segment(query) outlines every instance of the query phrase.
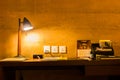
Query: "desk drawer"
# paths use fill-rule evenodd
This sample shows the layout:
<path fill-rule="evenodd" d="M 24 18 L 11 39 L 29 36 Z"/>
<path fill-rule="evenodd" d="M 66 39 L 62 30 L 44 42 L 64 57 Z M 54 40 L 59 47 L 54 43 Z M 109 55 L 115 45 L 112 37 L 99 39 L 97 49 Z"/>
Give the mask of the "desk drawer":
<path fill-rule="evenodd" d="M 97 75 L 104 76 L 107 75 L 105 76 L 116 75 L 120 75 L 120 66 L 108 66 L 100 65 L 102 66 L 98 65 L 100 66 L 86 66 L 85 69 L 85 75 L 91 76 L 92 75 Z"/>

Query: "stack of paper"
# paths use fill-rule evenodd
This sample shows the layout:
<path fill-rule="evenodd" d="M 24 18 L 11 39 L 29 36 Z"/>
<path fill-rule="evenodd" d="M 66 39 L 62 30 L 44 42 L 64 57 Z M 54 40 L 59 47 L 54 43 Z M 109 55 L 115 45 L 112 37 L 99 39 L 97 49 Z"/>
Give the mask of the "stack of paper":
<path fill-rule="evenodd" d="M 27 59 L 25 58 L 6 58 L 4 59 L 0 60 L 2 61 L 25 61 Z"/>

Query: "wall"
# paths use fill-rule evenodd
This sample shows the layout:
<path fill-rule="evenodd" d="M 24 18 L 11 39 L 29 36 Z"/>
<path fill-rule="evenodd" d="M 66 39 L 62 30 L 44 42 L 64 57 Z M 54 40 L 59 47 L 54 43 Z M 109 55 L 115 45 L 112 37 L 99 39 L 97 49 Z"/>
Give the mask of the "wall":
<path fill-rule="evenodd" d="M 93 42 L 98 42 L 98 40 L 103 39 L 108 39 L 112 40 L 114 49 L 115 49 L 115 55 L 120 55 L 120 49 L 119 51 L 120 45 L 120 36 L 119 38 L 120 30 L 120 1 L 118 0 L 18 0 L 20 1 L 12 0 L 1 0 L 0 5 L 0 33 L 0 58 L 11 57 L 16 55 L 17 51 L 17 38 L 18 18 L 20 18 L 27 17 L 32 23 L 35 28 L 34 30 L 27 33 L 25 32 L 22 33 L 22 53 L 23 55 L 31 58 L 34 53 L 43 53 L 43 46 L 46 45 L 66 45 L 67 47 L 67 56 L 70 57 L 76 57 L 76 44 L 77 40 L 82 39 L 89 39 Z M 32 37 L 34 38 L 29 38 L 29 40 L 25 39 L 30 35 L 34 36 Z"/>

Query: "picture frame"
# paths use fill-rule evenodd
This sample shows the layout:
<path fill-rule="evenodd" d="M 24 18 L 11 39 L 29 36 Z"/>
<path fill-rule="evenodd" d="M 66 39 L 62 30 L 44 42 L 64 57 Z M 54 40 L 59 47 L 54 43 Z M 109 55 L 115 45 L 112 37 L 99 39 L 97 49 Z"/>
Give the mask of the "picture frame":
<path fill-rule="evenodd" d="M 108 48 L 112 47 L 112 41 L 110 40 L 99 40 L 100 49 L 101 48 Z"/>
<path fill-rule="evenodd" d="M 89 59 L 91 56 L 90 51 L 91 53 L 91 40 L 77 40 L 77 58 L 81 58 L 84 59 L 82 58 L 86 59 L 85 58 Z"/>

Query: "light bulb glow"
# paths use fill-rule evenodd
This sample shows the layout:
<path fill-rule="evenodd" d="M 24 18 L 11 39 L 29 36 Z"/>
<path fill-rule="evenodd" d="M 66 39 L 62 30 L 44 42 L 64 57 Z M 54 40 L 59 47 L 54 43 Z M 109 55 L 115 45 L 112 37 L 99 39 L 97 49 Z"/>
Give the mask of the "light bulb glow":
<path fill-rule="evenodd" d="M 38 42 L 40 38 L 39 35 L 34 33 L 35 34 L 29 34 L 25 37 L 25 41 L 28 43 L 31 43 Z"/>
<path fill-rule="evenodd" d="M 26 31 L 33 29 L 33 27 L 24 27 L 23 30 Z"/>

